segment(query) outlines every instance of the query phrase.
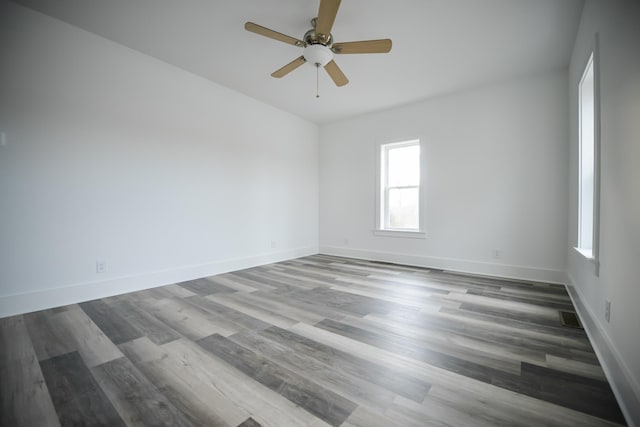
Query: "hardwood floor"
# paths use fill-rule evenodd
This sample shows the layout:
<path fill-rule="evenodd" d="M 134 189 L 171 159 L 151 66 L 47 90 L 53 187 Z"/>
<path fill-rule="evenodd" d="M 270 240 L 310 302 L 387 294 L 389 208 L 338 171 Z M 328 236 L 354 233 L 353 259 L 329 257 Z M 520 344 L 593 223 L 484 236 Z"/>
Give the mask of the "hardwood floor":
<path fill-rule="evenodd" d="M 503 280 L 321 255 L 317 255 L 130 294 L 18 316 L 0 319 L 0 425 L 5 426 L 265 426 L 333 426 L 356 427 L 399 426 L 596 426 L 624 425 L 623 417 L 584 331 L 560 325 L 559 310 L 574 311 L 564 286 Z"/>

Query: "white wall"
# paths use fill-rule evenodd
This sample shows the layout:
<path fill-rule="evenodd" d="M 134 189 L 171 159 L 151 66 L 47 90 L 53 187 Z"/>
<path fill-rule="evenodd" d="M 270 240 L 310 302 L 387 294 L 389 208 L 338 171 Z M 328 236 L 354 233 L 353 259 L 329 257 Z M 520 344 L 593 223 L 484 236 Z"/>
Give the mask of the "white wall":
<path fill-rule="evenodd" d="M 321 252 L 354 256 L 488 274 L 559 282 L 564 280 L 567 201 L 567 89 L 566 70 L 528 77 L 442 97 L 321 127 L 320 230 Z M 426 228 L 428 236 L 425 240 L 374 236 L 375 165 L 376 143 L 395 141 L 419 136 L 425 145 L 427 189 Z M 499 259 L 494 259 L 494 248 L 502 252 Z"/>
<path fill-rule="evenodd" d="M 4 0 L 0 5 L 0 131 L 6 132 L 7 145 L 0 147 L 0 316 L 158 285 L 317 252 L 318 206 L 318 126 L 117 44 Z M 108 272 L 96 275 L 96 259 L 107 260 Z"/>
<path fill-rule="evenodd" d="M 640 277 L 637 271 L 640 257 L 640 3 L 636 1 L 617 0 L 613 1 L 586 1 L 569 68 L 571 149 L 570 154 L 570 186 L 568 272 L 575 298 L 599 355 L 616 387 L 617 394 L 629 419 L 640 426 L 640 309 Z M 596 277 L 593 265 L 573 250 L 577 243 L 578 157 L 578 121 L 577 88 L 584 66 L 593 47 L 596 31 L 600 39 L 601 159 L 600 241 L 600 274 Z M 611 300 L 611 318 L 608 324 L 604 318 L 605 300 Z"/>

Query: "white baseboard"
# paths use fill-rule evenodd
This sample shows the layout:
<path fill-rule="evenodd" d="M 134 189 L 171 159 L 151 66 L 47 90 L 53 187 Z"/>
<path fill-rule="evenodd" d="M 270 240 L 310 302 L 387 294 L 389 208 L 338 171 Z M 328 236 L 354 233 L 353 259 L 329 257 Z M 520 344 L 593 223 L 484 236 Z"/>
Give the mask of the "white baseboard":
<path fill-rule="evenodd" d="M 630 427 L 640 426 L 640 386 L 637 379 L 632 374 L 618 350 L 611 340 L 598 318 L 585 302 L 582 292 L 575 284 L 571 276 L 567 274 L 567 289 L 581 321 L 615 395 L 627 422 Z"/>
<path fill-rule="evenodd" d="M 318 254 L 318 247 L 307 247 L 267 253 L 243 258 L 229 259 L 215 262 L 135 275 L 112 278 L 105 280 L 89 282 L 19 294 L 0 296 L 0 318 L 71 304 L 117 295 L 219 274 L 310 255 Z"/>
<path fill-rule="evenodd" d="M 434 268 L 458 272 L 499 277 L 522 280 L 535 281 L 550 283 L 565 284 L 566 274 L 564 270 L 558 270 L 530 267 L 493 263 L 482 262 L 451 258 L 420 256 L 340 247 L 326 246 L 320 246 L 320 253 L 329 255 L 349 257 L 353 258 L 395 263 L 421 267 Z"/>

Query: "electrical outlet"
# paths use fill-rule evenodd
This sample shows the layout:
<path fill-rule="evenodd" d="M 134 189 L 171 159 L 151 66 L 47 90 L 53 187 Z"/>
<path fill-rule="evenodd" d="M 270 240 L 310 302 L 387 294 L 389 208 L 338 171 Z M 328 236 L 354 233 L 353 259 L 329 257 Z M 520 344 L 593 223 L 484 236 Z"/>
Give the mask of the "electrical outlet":
<path fill-rule="evenodd" d="M 107 264 L 105 260 L 96 260 L 96 273 L 99 274 L 105 273 L 107 270 Z"/>
<path fill-rule="evenodd" d="M 270 245 L 272 249 L 276 248 L 277 244 L 275 240 L 271 240 Z"/>
<path fill-rule="evenodd" d="M 606 300 L 605 303 L 605 320 L 608 322 L 610 322 L 611 309 L 611 302 L 608 300 Z"/>
<path fill-rule="evenodd" d="M 346 237 L 344 237 L 343 242 L 345 246 L 348 246 L 349 244 L 349 239 Z"/>
<path fill-rule="evenodd" d="M 500 259 L 502 255 L 502 251 L 499 249 L 494 249 L 493 252 L 493 258 L 496 259 Z"/>

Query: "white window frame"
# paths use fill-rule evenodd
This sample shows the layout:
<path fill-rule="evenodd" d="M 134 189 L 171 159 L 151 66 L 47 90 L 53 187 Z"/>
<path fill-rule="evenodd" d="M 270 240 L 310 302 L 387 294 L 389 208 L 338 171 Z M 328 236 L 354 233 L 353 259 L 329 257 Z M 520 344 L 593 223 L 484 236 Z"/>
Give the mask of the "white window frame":
<path fill-rule="evenodd" d="M 387 141 L 376 143 L 376 196 L 375 219 L 375 228 L 372 233 L 377 236 L 388 237 L 396 237 L 426 239 L 424 214 L 425 210 L 425 154 L 424 146 L 421 139 L 415 138 L 408 138 L 398 139 L 392 142 Z M 386 226 L 389 214 L 388 209 L 388 193 L 390 188 L 414 188 L 417 186 L 399 187 L 388 187 L 386 180 L 386 172 L 388 168 L 388 157 L 386 153 L 389 149 L 398 148 L 413 145 L 418 145 L 420 149 L 420 157 L 419 161 L 420 171 L 420 179 L 418 189 L 418 217 L 419 227 L 416 229 L 407 229 L 391 228 Z"/>
<path fill-rule="evenodd" d="M 576 245 L 574 249 L 587 260 L 595 265 L 594 274 L 599 276 L 599 236 L 600 186 L 600 99 L 599 72 L 599 39 L 597 33 L 594 39 L 594 44 L 582 69 L 583 71 L 578 86 L 578 181 L 577 228 Z M 582 222 L 582 196 L 583 192 L 582 183 L 582 154 L 583 150 L 582 135 L 582 86 L 588 70 L 590 66 L 593 73 L 593 102 L 594 106 L 593 129 L 593 198 L 591 251 L 581 245 Z"/>

